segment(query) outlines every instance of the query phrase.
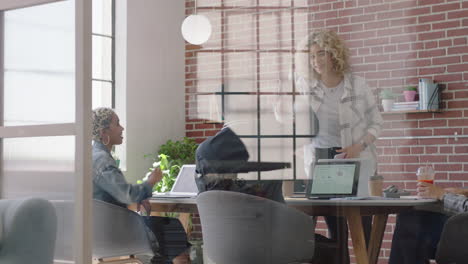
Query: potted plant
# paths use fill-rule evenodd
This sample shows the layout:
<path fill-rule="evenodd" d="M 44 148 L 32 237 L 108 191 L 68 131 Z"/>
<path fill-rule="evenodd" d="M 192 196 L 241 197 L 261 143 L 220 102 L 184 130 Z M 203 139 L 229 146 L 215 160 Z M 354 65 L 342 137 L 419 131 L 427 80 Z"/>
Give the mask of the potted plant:
<path fill-rule="evenodd" d="M 417 87 L 413 86 L 409 86 L 405 88 L 403 92 L 404 96 L 406 102 L 410 102 L 415 101 L 415 99 L 417 92 Z"/>
<path fill-rule="evenodd" d="M 154 186 L 154 191 L 163 192 L 170 191 L 175 181 L 176 176 L 177 176 L 182 165 L 195 163 L 195 153 L 197 145 L 194 139 L 188 138 L 184 138 L 183 140 L 177 141 L 168 140 L 165 144 L 161 145 L 157 153 L 148 154 L 143 157 L 148 158 L 153 158 L 153 164 L 145 178 L 148 177 L 152 170 L 159 166 L 163 173 L 163 178 L 158 184 Z"/>
<path fill-rule="evenodd" d="M 388 89 L 385 89 L 380 92 L 380 97 L 382 100 L 382 106 L 384 111 L 386 112 L 391 111 L 395 100 L 395 95 L 392 91 Z"/>

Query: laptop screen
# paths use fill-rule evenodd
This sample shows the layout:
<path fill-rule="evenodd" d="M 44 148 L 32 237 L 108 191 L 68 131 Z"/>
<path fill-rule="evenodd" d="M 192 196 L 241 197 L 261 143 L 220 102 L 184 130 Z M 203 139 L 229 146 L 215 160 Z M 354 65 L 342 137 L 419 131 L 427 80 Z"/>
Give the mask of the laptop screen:
<path fill-rule="evenodd" d="M 196 171 L 195 173 L 196 166 L 194 165 L 183 165 L 180 170 L 175 182 L 171 190 L 171 193 L 198 193 L 198 188 L 196 185 L 195 181 L 195 177 Z"/>
<path fill-rule="evenodd" d="M 336 162 L 331 161 L 327 162 L 317 162 L 314 167 L 313 172 L 313 178 L 310 182 L 307 191 L 308 197 L 329 198 L 335 197 L 356 196 L 357 192 L 357 187 L 359 176 L 359 163 L 355 161 L 351 161 L 343 162 L 344 161 Z"/>

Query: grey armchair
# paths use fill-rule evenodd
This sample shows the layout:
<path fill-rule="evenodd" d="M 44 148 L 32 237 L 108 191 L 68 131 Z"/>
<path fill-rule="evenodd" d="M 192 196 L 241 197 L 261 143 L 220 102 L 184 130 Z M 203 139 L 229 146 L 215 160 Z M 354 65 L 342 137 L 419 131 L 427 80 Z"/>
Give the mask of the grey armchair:
<path fill-rule="evenodd" d="M 129 256 L 129 261 L 140 262 L 133 257 L 136 255 L 153 255 L 150 242 L 148 236 L 147 228 L 141 216 L 135 212 L 121 207 L 98 200 L 94 200 L 93 209 L 93 257 L 103 264 L 107 258 L 125 256 Z"/>
<path fill-rule="evenodd" d="M 55 210 L 51 203 L 46 200 L 38 198 L 23 198 L 25 199 L 4 200 L 0 200 L 0 263 L 5 264 L 23 264 L 27 263 L 44 264 L 52 264 L 54 249 L 56 234 L 57 222 Z"/>
<path fill-rule="evenodd" d="M 146 230 L 146 226 L 140 215 L 133 211 L 111 204 L 97 200 L 93 200 L 93 247 L 92 251 L 94 262 L 103 263 L 143 263 L 134 256 L 138 254 L 152 256 L 153 252 L 151 246 Z M 73 201 L 54 201 L 58 216 L 59 221 L 57 239 L 57 245 L 55 253 L 55 259 L 68 261 L 73 260 L 73 224 L 74 206 Z M 114 261 L 116 257 L 120 257 L 117 262 Z"/>
<path fill-rule="evenodd" d="M 314 232 L 315 222 L 311 217 L 299 211 L 277 202 L 259 197 L 236 192 L 222 191 L 208 191 L 200 194 L 196 200 L 201 220 L 205 263 L 230 264 L 268 263 L 273 264 L 284 264 L 312 260 L 314 252 Z"/>
<path fill-rule="evenodd" d="M 443 229 L 436 254 L 436 262 L 439 264 L 468 264 L 468 252 L 467 248 L 468 242 L 468 213 L 462 213 L 453 216 L 448 219 Z"/>

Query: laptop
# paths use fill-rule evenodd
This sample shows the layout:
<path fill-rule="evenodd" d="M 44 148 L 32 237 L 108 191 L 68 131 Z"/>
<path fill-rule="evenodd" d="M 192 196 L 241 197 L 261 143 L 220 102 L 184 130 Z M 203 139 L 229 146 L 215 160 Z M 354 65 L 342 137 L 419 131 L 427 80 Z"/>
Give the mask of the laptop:
<path fill-rule="evenodd" d="M 161 193 L 153 192 L 153 197 L 160 198 L 187 198 L 194 197 L 198 195 L 198 188 L 196 184 L 195 179 L 196 171 L 195 173 L 196 166 L 194 163 L 189 165 L 183 165 L 180 170 L 174 184 L 169 192 Z"/>
<path fill-rule="evenodd" d="M 335 162 L 339 162 L 354 161 L 359 162 L 359 176 L 357 196 L 360 197 L 368 197 L 369 195 L 369 189 L 368 184 L 369 178 L 375 174 L 375 164 L 373 160 L 367 159 L 357 158 L 355 159 L 319 159 L 319 162 L 327 162 L 331 161 Z"/>
<path fill-rule="evenodd" d="M 306 197 L 309 199 L 328 199 L 342 197 L 352 197 L 357 195 L 357 190 L 359 178 L 359 162 L 346 160 L 342 161 L 331 160 L 329 161 L 319 161 L 314 164 L 313 171 L 313 179 L 307 182 Z"/>

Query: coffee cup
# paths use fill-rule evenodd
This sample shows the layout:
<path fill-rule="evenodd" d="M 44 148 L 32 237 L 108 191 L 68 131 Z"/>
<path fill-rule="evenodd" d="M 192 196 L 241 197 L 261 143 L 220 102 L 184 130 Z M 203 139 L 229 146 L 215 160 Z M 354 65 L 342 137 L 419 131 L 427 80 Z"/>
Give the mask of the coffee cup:
<path fill-rule="evenodd" d="M 377 196 L 381 197 L 383 194 L 383 176 L 379 175 L 374 175 L 369 178 L 368 184 L 369 192 L 370 196 Z"/>

